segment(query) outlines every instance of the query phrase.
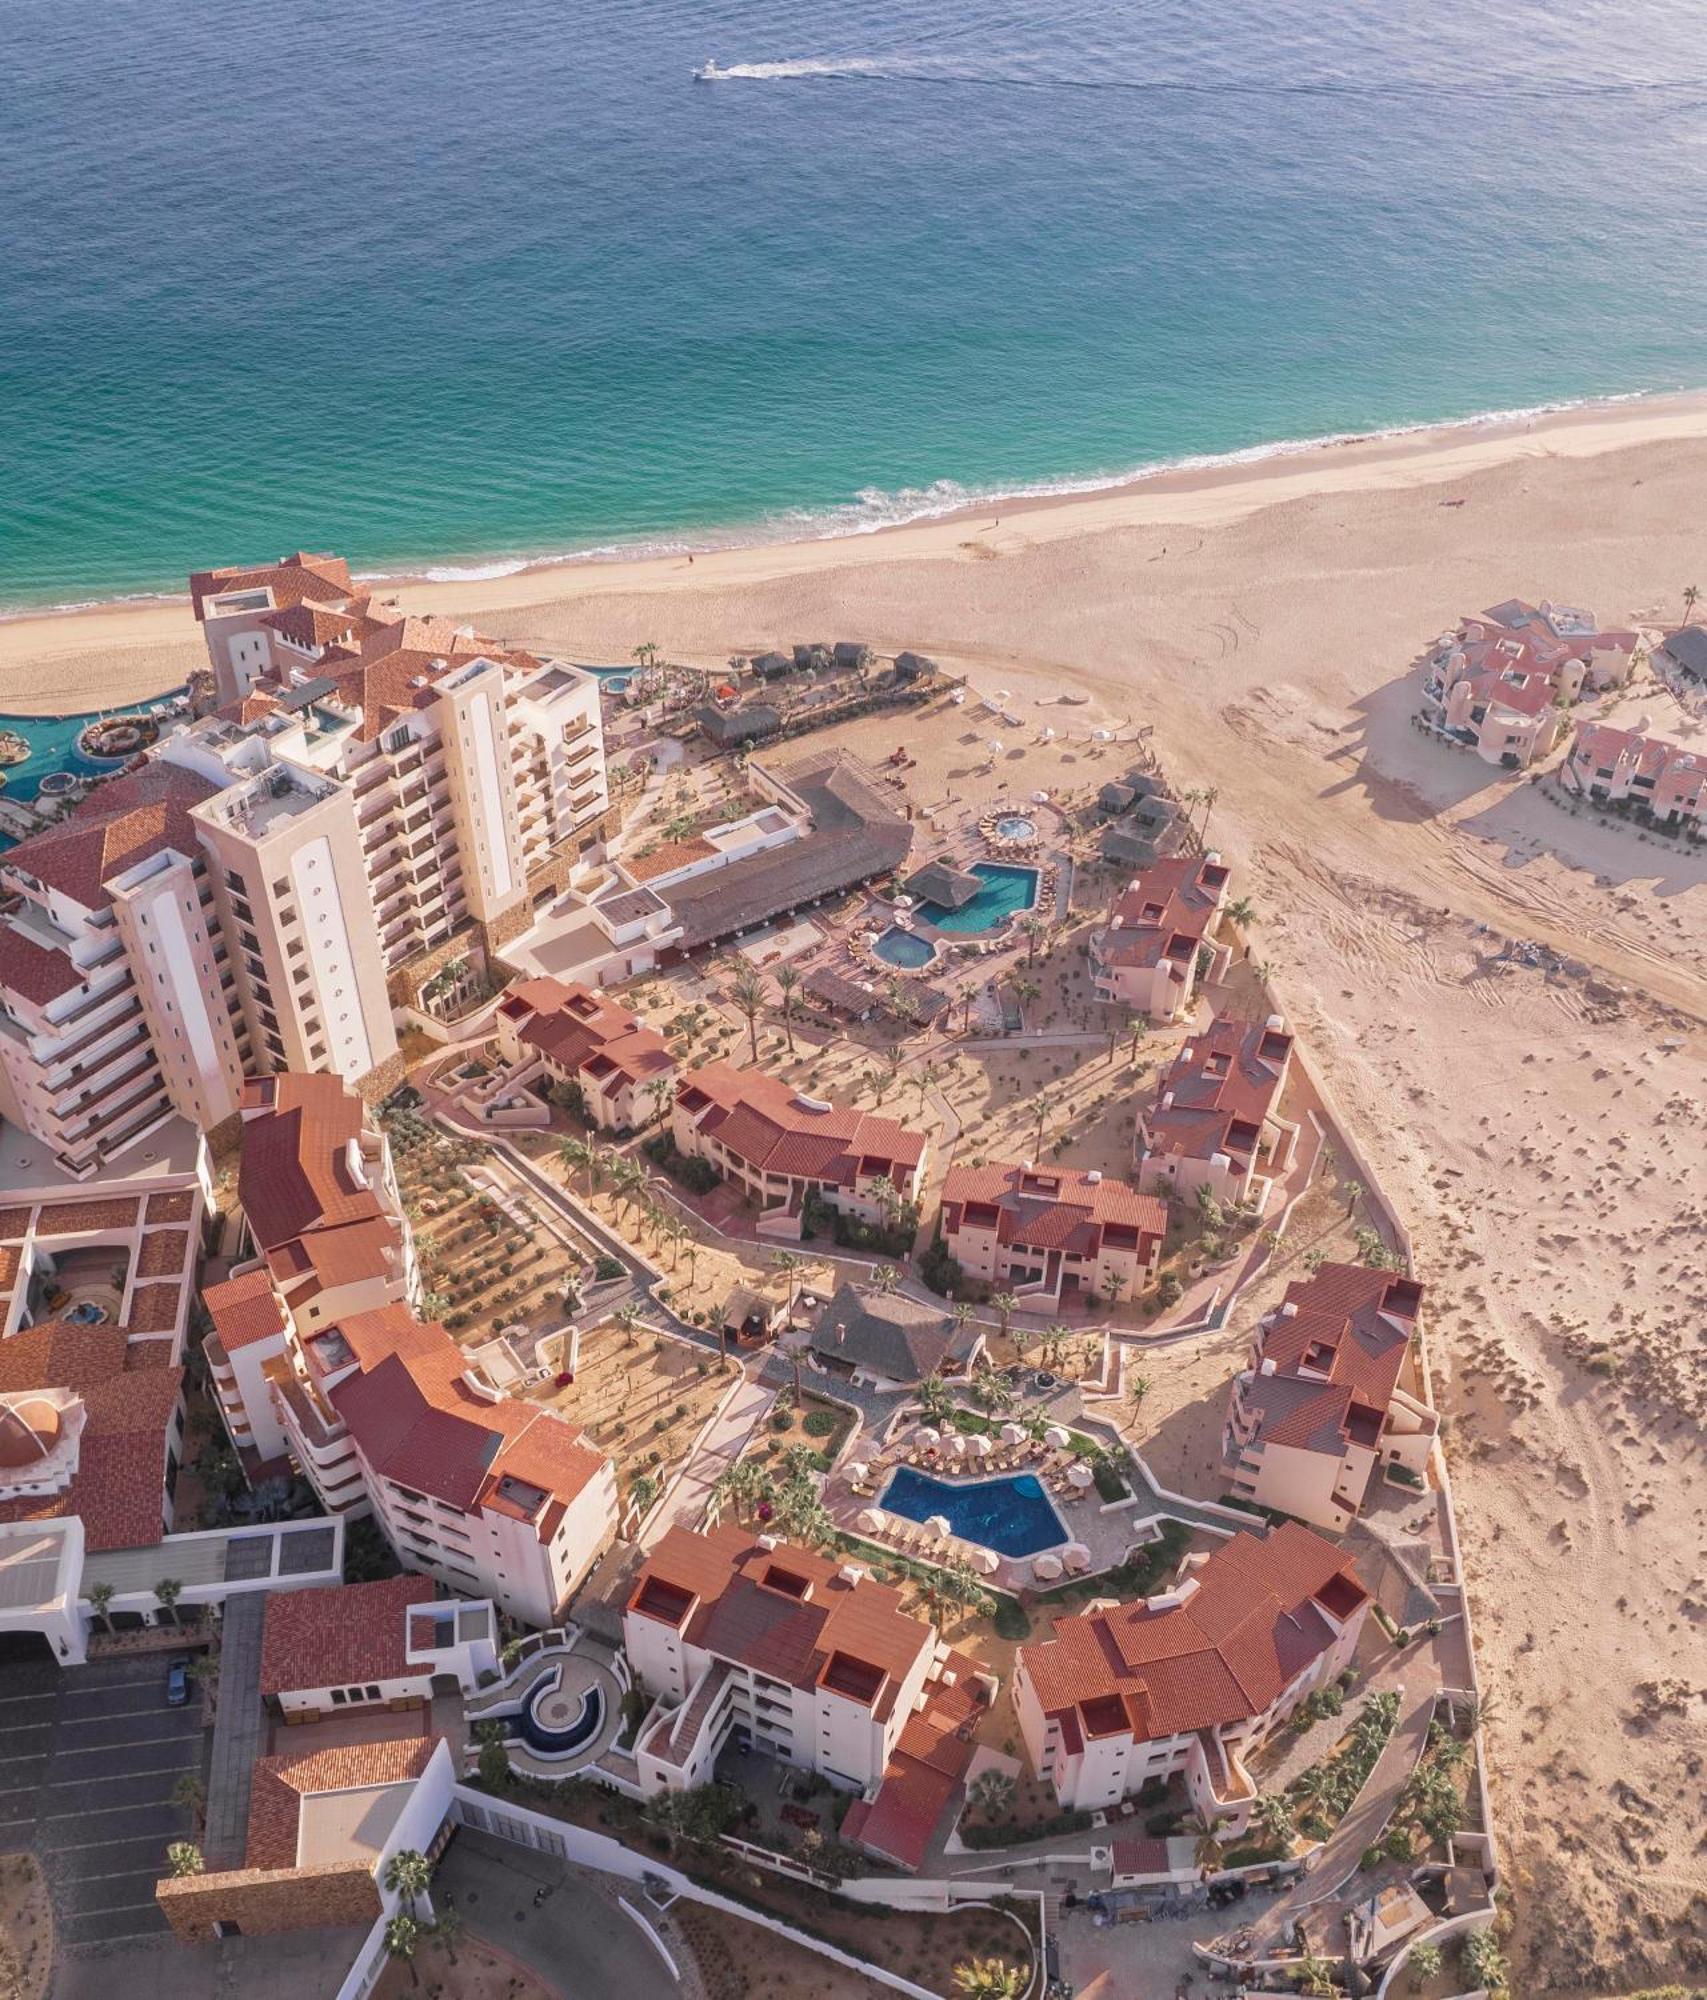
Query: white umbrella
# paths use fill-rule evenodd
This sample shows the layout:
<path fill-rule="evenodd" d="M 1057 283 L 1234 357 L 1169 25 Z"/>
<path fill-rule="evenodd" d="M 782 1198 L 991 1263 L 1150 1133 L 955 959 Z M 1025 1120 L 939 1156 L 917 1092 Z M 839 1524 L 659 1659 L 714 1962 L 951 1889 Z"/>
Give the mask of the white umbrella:
<path fill-rule="evenodd" d="M 911 910 L 914 906 L 914 898 L 907 894 L 898 894 L 893 900 L 894 908 Z"/>
<path fill-rule="evenodd" d="M 971 1566 L 980 1573 L 988 1575 L 993 1574 L 999 1569 L 1001 1559 L 994 1551 L 984 1548 L 978 1548 L 973 1551 L 970 1558 Z"/>
<path fill-rule="evenodd" d="M 860 1529 L 869 1534 L 881 1533 L 888 1526 L 886 1517 L 880 1509 L 866 1508 L 861 1510 L 856 1518 Z"/>
<path fill-rule="evenodd" d="M 987 1436 L 977 1435 L 970 1441 L 970 1449 L 974 1455 L 981 1459 L 991 1455 L 992 1447 Z"/>
<path fill-rule="evenodd" d="M 1032 802 L 1040 805 L 1048 803 L 1051 794 L 1046 790 L 1040 788 L 1031 794 Z"/>
<path fill-rule="evenodd" d="M 945 1516 L 934 1515 L 925 1522 L 926 1530 L 939 1537 L 946 1538 L 952 1535 L 951 1525 Z"/>
<path fill-rule="evenodd" d="M 934 1446 L 941 1443 L 941 1434 L 939 1430 L 930 1426 L 921 1426 L 917 1434 L 921 1443 Z"/>
<path fill-rule="evenodd" d="M 1093 1484 L 1094 1475 L 1091 1469 L 1081 1461 L 1074 1464 L 1067 1469 L 1067 1479 L 1074 1487 L 1087 1488 Z"/>
<path fill-rule="evenodd" d="M 1055 739 L 1056 732 L 1052 726 L 1047 726 L 1043 729 L 1041 740 L 1046 743 L 1051 742 Z"/>
<path fill-rule="evenodd" d="M 1068 1432 L 1060 1426 L 1052 1426 L 1045 1432 L 1045 1441 L 1050 1445 L 1057 1448 L 1066 1448 L 1070 1443 L 1070 1437 Z"/>
<path fill-rule="evenodd" d="M 989 699 L 993 704 L 1004 705 L 1012 698 L 1010 690 L 997 690 Z"/>
<path fill-rule="evenodd" d="M 1063 1562 L 1069 1571 L 1081 1573 L 1089 1569 L 1092 1559 L 1089 1549 L 1081 1543 L 1070 1543 L 1061 1552 Z"/>
<path fill-rule="evenodd" d="M 1059 1558 L 1051 1554 L 1045 1554 L 1037 1557 L 1033 1564 L 1033 1573 L 1038 1580 L 1047 1581 L 1059 1578 L 1063 1572 L 1063 1565 Z"/>
<path fill-rule="evenodd" d="M 1023 1441 L 1026 1434 L 1020 1425 L 1012 1422 L 1003 1423 L 1000 1434 L 1003 1442 L 1007 1444 L 1015 1444 Z"/>
<path fill-rule="evenodd" d="M 1000 739 L 989 739 L 987 745 L 988 754 L 993 758 L 1001 754 L 1005 746 Z"/>
<path fill-rule="evenodd" d="M 963 1457 L 968 1449 L 968 1439 L 964 1434 L 956 1433 L 950 1441 L 950 1450 L 956 1457 Z"/>
<path fill-rule="evenodd" d="M 1112 740 L 1112 732 L 1105 728 L 1099 728 L 1093 731 L 1093 740 L 1099 742 L 1107 742 Z"/>
<path fill-rule="evenodd" d="M 852 1481 L 862 1481 L 869 1477 L 870 1468 L 866 1462 L 850 1462 L 846 1468 L 847 1477 Z"/>

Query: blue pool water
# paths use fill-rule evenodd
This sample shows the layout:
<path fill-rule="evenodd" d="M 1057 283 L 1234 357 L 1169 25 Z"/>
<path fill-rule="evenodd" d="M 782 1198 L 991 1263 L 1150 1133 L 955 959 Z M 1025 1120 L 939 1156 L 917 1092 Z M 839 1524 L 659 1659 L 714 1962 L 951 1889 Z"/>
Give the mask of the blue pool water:
<path fill-rule="evenodd" d="M 31 753 L 24 762 L 4 768 L 5 792 L 12 797 L 27 801 L 34 799 L 42 779 L 56 771 L 68 771 L 83 775 L 114 769 L 112 762 L 88 760 L 77 751 L 76 740 L 82 729 L 100 713 L 114 715 L 143 713 L 154 703 L 145 701 L 132 707 L 84 712 L 61 717 L 0 714 L 0 729 L 22 735 Z"/>
<path fill-rule="evenodd" d="M 929 963 L 934 956 L 934 946 L 926 940 L 898 927 L 891 927 L 881 934 L 872 948 L 875 955 L 887 963 L 900 968 L 917 969 Z"/>
<path fill-rule="evenodd" d="M 995 830 L 998 836 L 1005 840 L 1029 840 L 1035 837 L 1037 831 L 1036 822 L 1028 816 L 1016 814 L 1000 816 L 995 823 Z"/>
<path fill-rule="evenodd" d="M 950 933 L 981 933 L 995 929 L 1011 915 L 1031 909 L 1038 899 L 1038 871 L 1033 868 L 997 863 L 975 863 L 970 872 L 982 879 L 986 886 L 957 911 L 927 901 L 919 911 L 920 919 Z"/>
<path fill-rule="evenodd" d="M 1008 1556 L 1025 1557 L 1055 1547 L 1071 1539 L 1037 1476 L 1025 1472 L 982 1481 L 942 1481 L 907 1466 L 895 1471 L 878 1504 L 881 1508 L 920 1523 L 937 1514 L 947 1519 L 955 1536 Z"/>

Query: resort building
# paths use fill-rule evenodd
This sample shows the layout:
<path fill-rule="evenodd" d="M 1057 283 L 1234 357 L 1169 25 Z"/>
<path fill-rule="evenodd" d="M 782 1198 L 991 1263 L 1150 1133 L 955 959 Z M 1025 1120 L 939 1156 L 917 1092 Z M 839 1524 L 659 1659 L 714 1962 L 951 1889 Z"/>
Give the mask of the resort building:
<path fill-rule="evenodd" d="M 268 564 L 194 572 L 189 580 L 193 612 L 203 631 L 219 702 L 238 700 L 256 680 L 275 672 L 279 648 L 290 642 L 298 648 L 348 642 L 366 623 L 366 600 L 360 598 L 344 558 L 298 552 Z"/>
<path fill-rule="evenodd" d="M 913 1387 L 930 1376 L 968 1376 L 986 1347 L 985 1335 L 971 1321 L 963 1325 L 940 1304 L 849 1282 L 842 1284 L 820 1314 L 810 1337 L 811 1356 L 827 1371 L 883 1393 Z"/>
<path fill-rule="evenodd" d="M 434 1582 L 420 1574 L 278 1594 L 268 1597 L 264 1610 L 258 1693 L 276 1706 L 286 1724 L 306 1724 L 361 1710 L 418 1711 L 430 1707 L 436 1677 L 453 1678 L 464 1696 L 477 1690 L 484 1675 L 498 1672 L 497 1621 L 491 1602 L 436 1598 Z"/>
<path fill-rule="evenodd" d="M 1688 689 L 1697 690 L 1707 683 L 1707 625 L 1686 625 L 1666 635 L 1656 650 L 1655 666 L 1663 675 L 1674 676 Z"/>
<path fill-rule="evenodd" d="M 1064 1810 L 1108 1811 L 1152 1782 L 1181 1777 L 1194 1810 L 1235 1834 L 1245 1829 L 1258 1791 L 1244 1762 L 1310 1693 L 1350 1666 L 1371 1601 L 1350 1557 L 1296 1522 L 1262 1536 L 1241 1532 L 1210 1553 L 1188 1556 L 1173 1587 L 1147 1599 L 1118 1605 L 1106 1600 L 1086 1613 L 1057 1620 L 1050 1640 L 1018 1649 L 1012 1694 L 1023 1740 L 1038 1778 L 1053 1786 Z"/>
<path fill-rule="evenodd" d="M 226 932 L 195 812 L 214 791 L 206 778 L 169 765 L 154 763 L 108 781 L 61 821 L 0 853 L 0 1115 L 43 1144 L 64 1171 L 87 1180 L 177 1116 L 210 1133 L 236 1116 L 243 1072 L 256 1066 L 256 1050 L 239 989 L 236 948 Z"/>
<path fill-rule="evenodd" d="M 1170 1022 L 1189 1012 L 1201 984 L 1222 975 L 1231 956 L 1230 947 L 1214 941 L 1213 932 L 1225 901 L 1231 872 L 1216 854 L 1160 860 L 1139 875 L 1113 903 L 1107 926 L 1091 935 L 1094 992 L 1099 999 L 1123 1003 L 1157 1023 Z"/>
<path fill-rule="evenodd" d="M 1222 1450 L 1235 1496 L 1341 1533 L 1360 1514 L 1376 1467 L 1399 1466 L 1414 1484 L 1422 1485 L 1438 1430 L 1438 1417 L 1427 1401 L 1415 1351 L 1421 1296 L 1418 1281 L 1360 1265 L 1326 1264 L 1311 1278 L 1291 1283 L 1280 1306 L 1260 1320 L 1253 1340 L 1250 1366 L 1232 1382 Z"/>
<path fill-rule="evenodd" d="M 1561 774 L 1566 784 L 1599 805 L 1630 804 L 1655 825 L 1695 830 L 1701 826 L 1707 789 L 1707 756 L 1661 739 L 1595 722 L 1581 723 Z"/>
<path fill-rule="evenodd" d="M 1641 639 L 1635 631 L 1601 632 L 1589 613 L 1544 602 L 1539 608 L 1512 599 L 1442 635 L 1424 662 L 1422 718 L 1432 728 L 1476 750 L 1486 761 L 1519 769 L 1550 753 L 1560 738 L 1570 706 L 1584 696 L 1623 686 L 1628 680 Z"/>
<path fill-rule="evenodd" d="M 1288 1078 L 1294 1040 L 1278 1014 L 1259 1024 L 1224 1015 L 1184 1045 L 1160 1081 L 1155 1106 L 1138 1114 L 1136 1133 L 1139 1187 L 1144 1193 L 1196 1199 L 1203 1188 L 1224 1206 L 1247 1205 L 1260 1215 L 1266 1207 L 1275 1177 L 1290 1168 L 1298 1126 L 1281 1118 L 1276 1111 Z"/>
<path fill-rule="evenodd" d="M 665 1038 L 623 1006 L 586 986 L 543 977 L 515 983 L 500 1003 L 495 1018 L 500 1053 L 515 1070 L 514 1082 L 525 1083 L 541 1074 L 579 1090 L 588 1118 L 605 1130 L 621 1132 L 652 1122 L 669 1111 L 680 1067 Z"/>
<path fill-rule="evenodd" d="M 760 1234 L 798 1240 L 807 1195 L 812 1192 L 843 1214 L 871 1224 L 885 1221 L 885 1205 L 919 1200 L 929 1148 L 928 1139 L 892 1120 L 811 1097 L 760 1071 L 717 1062 L 686 1072 L 678 1085 L 672 1124 L 673 1141 L 681 1154 L 707 1160 L 721 1176 L 741 1187 L 761 1211 L 757 1226 Z"/>
<path fill-rule="evenodd" d="M 1077 1301 L 1134 1297 L 1154 1279 L 1167 1227 L 1166 1206 L 1157 1198 L 1094 1171 L 998 1163 L 981 1168 L 955 1166 L 945 1176 L 940 1227 L 946 1247 L 970 1277 L 1013 1294 L 1025 1309 L 1054 1309 Z"/>
<path fill-rule="evenodd" d="M 902 1612 L 900 1592 L 872 1580 L 863 1570 L 725 1524 L 705 1534 L 672 1527 L 634 1579 L 623 1616 L 623 1641 L 630 1669 L 659 1703 L 635 1747 L 640 1783 L 647 1795 L 691 1789 L 712 1779 L 720 1752 L 731 1741 L 820 1776 L 859 1797 L 843 1821 L 842 1837 L 916 1869 L 937 1822 L 972 1760 L 971 1727 L 994 1690 L 987 1676 L 940 1641 L 935 1626 Z"/>

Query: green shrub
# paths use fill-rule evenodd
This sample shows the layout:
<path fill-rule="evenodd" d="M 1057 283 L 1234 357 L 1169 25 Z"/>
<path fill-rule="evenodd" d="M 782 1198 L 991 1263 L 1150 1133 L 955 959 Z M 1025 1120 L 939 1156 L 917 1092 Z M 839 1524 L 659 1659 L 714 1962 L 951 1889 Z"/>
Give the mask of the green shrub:
<path fill-rule="evenodd" d="M 828 1436 L 837 1428 L 839 1420 L 835 1413 L 828 1410 L 813 1410 L 804 1417 L 802 1427 L 807 1435 L 818 1437 Z"/>
<path fill-rule="evenodd" d="M 594 1277 L 596 1282 L 614 1281 L 626 1276 L 626 1268 L 620 1260 L 613 1256 L 605 1254 L 597 1258 L 594 1265 Z"/>

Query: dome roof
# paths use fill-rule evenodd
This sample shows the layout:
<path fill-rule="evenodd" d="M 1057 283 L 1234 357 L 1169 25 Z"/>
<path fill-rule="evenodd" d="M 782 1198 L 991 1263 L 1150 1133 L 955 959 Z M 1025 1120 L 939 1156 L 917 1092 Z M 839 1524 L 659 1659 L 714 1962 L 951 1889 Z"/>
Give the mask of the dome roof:
<path fill-rule="evenodd" d="M 0 1411 L 0 1469 L 18 1470 L 32 1466 L 49 1456 L 59 1441 L 62 1427 L 60 1412 L 53 1403 L 41 1398 L 33 1398 Z"/>

